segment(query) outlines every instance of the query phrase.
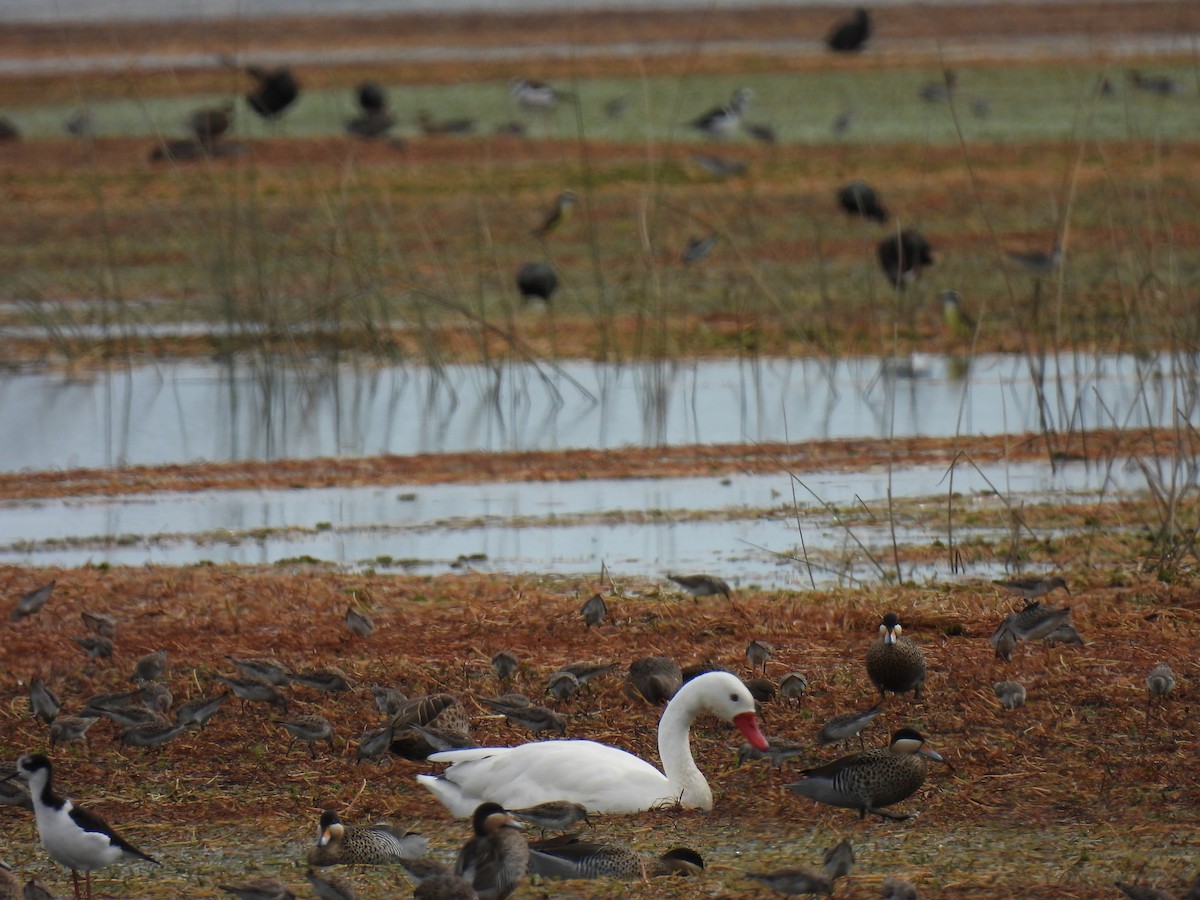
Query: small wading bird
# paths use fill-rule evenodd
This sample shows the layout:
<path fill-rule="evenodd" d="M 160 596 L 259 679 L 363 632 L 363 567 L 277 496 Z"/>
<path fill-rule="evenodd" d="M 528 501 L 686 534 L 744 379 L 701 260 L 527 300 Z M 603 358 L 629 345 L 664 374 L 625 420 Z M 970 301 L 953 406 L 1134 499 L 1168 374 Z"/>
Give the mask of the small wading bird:
<path fill-rule="evenodd" d="M 826 44 L 833 52 L 850 53 L 857 52 L 863 49 L 871 34 L 871 21 L 868 12 L 862 8 L 858 8 L 852 17 L 837 24 L 827 35 Z"/>
<path fill-rule="evenodd" d="M 570 188 L 560 192 L 555 201 L 554 205 L 545 216 L 542 222 L 533 232 L 536 237 L 543 238 L 566 222 L 569 218 L 578 201 L 578 196 Z"/>
<path fill-rule="evenodd" d="M 1024 686 L 1016 681 L 1007 680 L 996 682 L 992 687 L 1003 708 L 1012 709 L 1019 708 L 1025 704 L 1027 692 Z"/>
<path fill-rule="evenodd" d="M 56 580 L 50 582 L 23 594 L 10 614 L 10 620 L 16 621 L 39 612 L 49 600 L 56 585 Z"/>
<path fill-rule="evenodd" d="M 82 900 L 79 872 L 84 871 L 86 878 L 86 898 L 92 899 L 92 871 L 107 866 L 124 858 L 139 859 L 158 865 L 158 861 L 134 846 L 119 835 L 100 817 L 54 792 L 52 766 L 49 759 L 41 754 L 24 754 L 18 758 L 16 772 L 8 778 L 20 777 L 29 784 L 39 838 L 47 853 L 59 864 L 71 870 L 76 900 Z"/>
<path fill-rule="evenodd" d="M 714 108 L 692 120 L 689 125 L 708 137 L 714 139 L 723 138 L 737 131 L 742 126 L 742 115 L 753 99 L 753 91 L 748 88 L 740 88 L 733 93 L 728 104 Z"/>
<path fill-rule="evenodd" d="M 597 593 L 584 603 L 581 609 L 581 614 L 584 619 L 586 628 L 600 625 L 609 611 L 606 603 L 601 595 Z"/>
<path fill-rule="evenodd" d="M 1027 601 L 1035 600 L 1046 595 L 1062 587 L 1070 596 L 1071 592 L 1064 578 L 1057 576 L 1034 576 L 1003 580 L 995 580 L 993 583 L 1013 593 L 1023 596 Z"/>
<path fill-rule="evenodd" d="M 710 596 L 723 595 L 727 600 L 731 598 L 731 590 L 727 582 L 718 577 L 706 574 L 680 575 L 675 575 L 668 573 L 667 578 L 682 588 L 689 594 L 696 598 Z"/>

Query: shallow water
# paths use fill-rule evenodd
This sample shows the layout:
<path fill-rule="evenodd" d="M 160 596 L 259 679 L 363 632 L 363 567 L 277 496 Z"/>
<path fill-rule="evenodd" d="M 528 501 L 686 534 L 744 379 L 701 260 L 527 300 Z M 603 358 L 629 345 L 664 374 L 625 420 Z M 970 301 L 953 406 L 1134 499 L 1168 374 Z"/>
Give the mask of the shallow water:
<path fill-rule="evenodd" d="M 1167 426 L 1200 418 L 1195 382 L 1185 360 L 1079 355 L 1053 356 L 1040 363 L 1015 356 L 981 356 L 966 365 L 950 358 L 924 357 L 898 365 L 862 357 L 829 364 L 812 360 L 721 360 L 624 365 L 566 362 L 557 367 L 509 364 L 495 370 L 470 364 L 442 369 L 329 367 L 304 371 L 280 363 L 262 368 L 192 362 L 142 366 L 74 378 L 53 371 L 0 374 L 0 471 L 129 465 L 474 451 L 545 450 L 919 436 L 941 437 L 1116 427 Z"/>
<path fill-rule="evenodd" d="M 709 478 L 337 488 L 285 491 L 221 491 L 157 494 L 89 500 L 66 499 L 4 505 L 0 524 L 0 561 L 32 565 L 245 563 L 266 565 L 305 556 L 353 568 L 407 563 L 406 568 L 425 573 L 445 572 L 471 556 L 470 567 L 484 572 L 597 573 L 602 565 L 619 577 L 682 570 L 717 570 L 733 584 L 794 587 L 837 580 L 847 568 L 853 577 L 873 579 L 880 575 L 854 541 L 874 550 L 889 546 L 893 534 L 884 500 L 890 487 L 886 469 L 805 473 L 792 504 L 792 480 L 785 474 Z M 1145 482 L 1139 471 L 1121 464 L 1050 466 L 1040 462 L 956 468 L 953 486 L 961 507 L 1000 490 L 1009 501 L 1102 499 L 1140 490 Z M 924 546 L 945 537 L 942 508 L 949 485 L 945 468 L 924 466 L 893 471 L 890 486 L 894 501 L 928 497 L 939 510 L 936 528 L 898 519 L 895 536 L 900 543 Z M 869 508 L 879 521 L 852 527 L 852 536 L 825 512 L 825 506 Z M 906 568 L 905 577 L 925 579 L 950 577 L 943 560 Z M 816 570 L 785 559 L 799 545 L 799 526 Z M 956 541 L 971 536 L 996 540 L 1004 535 L 956 528 Z M 970 573 L 976 577 L 995 573 L 987 566 Z"/>

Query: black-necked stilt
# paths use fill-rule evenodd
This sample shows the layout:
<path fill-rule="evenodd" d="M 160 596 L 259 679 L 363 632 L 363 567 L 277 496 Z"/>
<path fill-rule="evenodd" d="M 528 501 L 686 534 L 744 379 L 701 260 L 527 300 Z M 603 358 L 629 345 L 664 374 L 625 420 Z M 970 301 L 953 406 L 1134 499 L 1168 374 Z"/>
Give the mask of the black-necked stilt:
<path fill-rule="evenodd" d="M 727 105 L 715 108 L 693 119 L 689 124 L 710 138 L 719 138 L 729 135 L 741 127 L 743 112 L 753 99 L 753 91 L 748 88 L 740 88 L 733 93 Z"/>
<path fill-rule="evenodd" d="M 826 42 L 830 50 L 837 52 L 856 52 L 862 50 L 871 34 L 871 23 L 869 14 L 865 9 L 859 8 L 850 19 L 838 23 L 827 35 Z"/>
<path fill-rule="evenodd" d="M 86 897 L 92 899 L 91 872 L 125 858 L 137 858 L 159 865 L 158 861 L 123 839 L 102 818 L 53 791 L 51 761 L 43 754 L 24 754 L 18 759 L 16 772 L 11 777 L 20 777 L 29 783 L 39 837 L 43 846 L 52 859 L 71 870 L 76 900 L 80 900 L 80 884 L 78 874 L 82 870 L 86 875 Z"/>

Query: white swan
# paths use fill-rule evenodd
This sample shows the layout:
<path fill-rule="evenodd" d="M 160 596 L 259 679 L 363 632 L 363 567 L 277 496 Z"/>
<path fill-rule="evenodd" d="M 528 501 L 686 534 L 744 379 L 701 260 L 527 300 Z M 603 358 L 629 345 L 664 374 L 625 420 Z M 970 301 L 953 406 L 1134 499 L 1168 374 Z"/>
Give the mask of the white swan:
<path fill-rule="evenodd" d="M 763 751 L 768 746 L 755 718 L 755 704 L 747 687 L 734 675 L 724 672 L 709 672 L 684 684 L 666 707 L 660 720 L 658 743 L 664 772 L 626 751 L 587 740 L 533 742 L 509 748 L 479 748 L 439 752 L 428 757 L 432 761 L 453 763 L 440 776 L 420 775 L 416 779 L 429 790 L 458 818 L 470 817 L 480 803 L 491 801 L 510 809 L 527 808 L 547 801 L 564 800 L 580 803 L 593 813 L 631 813 L 678 802 L 684 807 L 710 810 L 714 802 L 710 787 L 691 756 L 689 734 L 692 721 L 705 710 L 735 724 L 752 745 Z"/>

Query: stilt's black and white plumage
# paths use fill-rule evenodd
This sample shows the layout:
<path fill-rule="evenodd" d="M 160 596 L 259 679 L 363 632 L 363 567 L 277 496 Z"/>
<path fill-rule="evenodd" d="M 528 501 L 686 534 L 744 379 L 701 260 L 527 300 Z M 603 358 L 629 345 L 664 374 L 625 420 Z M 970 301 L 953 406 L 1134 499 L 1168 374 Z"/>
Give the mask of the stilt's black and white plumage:
<path fill-rule="evenodd" d="M 17 770 L 12 777 L 20 777 L 29 783 L 40 841 L 52 859 L 71 870 L 76 900 L 81 900 L 79 871 L 86 874 L 86 897 L 92 899 L 91 872 L 125 858 L 141 859 L 159 865 L 158 861 L 129 843 L 113 830 L 102 818 L 53 791 L 52 768 L 50 760 L 43 754 L 24 754 L 18 759 Z"/>

